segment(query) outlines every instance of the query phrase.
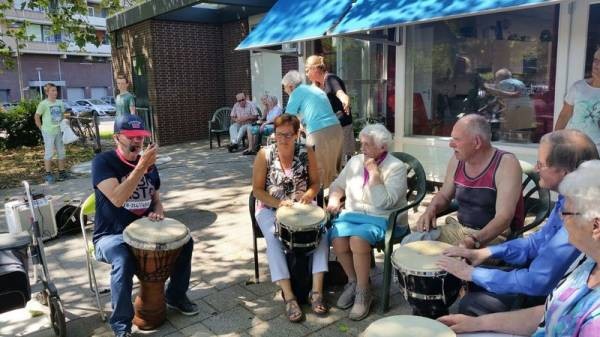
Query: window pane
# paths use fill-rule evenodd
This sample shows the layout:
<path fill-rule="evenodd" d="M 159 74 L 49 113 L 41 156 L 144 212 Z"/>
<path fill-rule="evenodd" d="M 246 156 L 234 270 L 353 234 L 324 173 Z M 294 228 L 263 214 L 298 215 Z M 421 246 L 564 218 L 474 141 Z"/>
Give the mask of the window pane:
<path fill-rule="evenodd" d="M 479 113 L 490 121 L 494 139 L 509 142 L 537 142 L 543 134 L 551 131 L 553 126 L 555 69 L 558 17 L 558 5 L 538 8 L 479 16 L 444 21 L 410 27 L 407 32 L 408 42 L 407 52 L 412 71 L 407 71 L 408 83 L 412 85 L 412 92 L 406 96 L 414 98 L 408 108 L 412 109 L 412 134 L 423 135 L 449 136 L 455 121 L 464 114 Z"/>
<path fill-rule="evenodd" d="M 26 34 L 29 36 L 33 36 L 32 42 L 33 41 L 37 42 L 41 42 L 43 41 L 42 36 L 42 26 L 37 24 L 29 24 L 26 28 Z"/>
<path fill-rule="evenodd" d="M 592 67 L 594 55 L 595 51 L 600 48 L 600 4 L 594 4 L 590 6 L 588 30 L 587 41 L 586 58 L 585 69 L 585 78 L 592 78 Z"/>

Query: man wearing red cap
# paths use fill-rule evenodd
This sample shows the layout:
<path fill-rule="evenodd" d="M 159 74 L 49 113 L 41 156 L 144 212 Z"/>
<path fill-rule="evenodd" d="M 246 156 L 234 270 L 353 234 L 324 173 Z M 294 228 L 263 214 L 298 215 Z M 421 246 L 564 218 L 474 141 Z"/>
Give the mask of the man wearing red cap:
<path fill-rule="evenodd" d="M 92 163 L 92 177 L 95 190 L 96 204 L 95 224 L 93 239 L 97 260 L 111 264 L 111 298 L 113 310 L 109 323 L 117 337 L 130 336 L 134 310 L 131 300 L 132 280 L 136 267 L 136 261 L 123 239 L 123 231 L 127 225 L 140 218 L 146 216 L 152 220 L 160 220 L 164 218 L 164 210 L 159 196 L 160 178 L 155 163 L 157 155 L 157 147 L 152 143 L 140 155 L 145 137 L 149 137 L 150 133 L 144 128 L 144 124 L 140 117 L 135 115 L 127 115 L 116 118 L 113 138 L 117 145 L 115 150 L 105 152 L 96 156 Z M 194 315 L 198 313 L 197 305 L 189 300 L 186 295 L 191 271 L 191 258 L 194 242 L 190 239 L 183 247 L 174 267 L 165 295 L 168 307 L 175 309 L 186 315 Z"/>

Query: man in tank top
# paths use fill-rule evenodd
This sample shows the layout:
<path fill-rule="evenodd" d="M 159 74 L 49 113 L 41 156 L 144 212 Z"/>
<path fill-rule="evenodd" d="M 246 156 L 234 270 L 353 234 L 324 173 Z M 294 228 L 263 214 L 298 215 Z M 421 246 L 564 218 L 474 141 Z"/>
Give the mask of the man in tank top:
<path fill-rule="evenodd" d="M 511 229 L 522 227 L 524 218 L 521 178 L 522 173 L 519 162 L 514 155 L 491 146 L 491 131 L 487 120 L 480 115 L 472 114 L 459 119 L 453 129 L 451 135 L 450 147 L 454 150 L 454 155 L 449 161 L 443 186 L 433 199 L 422 216 L 418 219 L 415 230 L 422 232 L 438 227 L 441 233 L 438 240 L 455 245 L 461 245 L 467 248 L 475 248 L 502 241 L 504 233 Z M 446 224 L 437 226 L 436 221 L 437 214 L 447 209 L 453 198 L 459 204 L 457 218 L 447 217 Z"/>

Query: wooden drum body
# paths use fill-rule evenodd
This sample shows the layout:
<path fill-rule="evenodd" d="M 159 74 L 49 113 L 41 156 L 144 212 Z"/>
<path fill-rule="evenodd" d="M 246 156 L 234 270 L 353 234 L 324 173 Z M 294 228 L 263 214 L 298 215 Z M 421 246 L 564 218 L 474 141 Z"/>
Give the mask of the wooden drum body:
<path fill-rule="evenodd" d="M 305 253 L 314 250 L 319 244 L 326 220 L 326 214 L 324 210 L 318 206 L 307 204 L 295 203 L 290 207 L 281 207 L 277 209 L 276 216 L 276 233 L 284 245 L 286 250 L 301 253 Z"/>
<path fill-rule="evenodd" d="M 133 323 L 142 330 L 148 330 L 155 329 L 163 323 L 166 317 L 166 307 L 164 295 L 164 283 L 169 276 L 182 248 L 191 238 L 187 227 L 174 219 L 166 218 L 160 221 L 152 221 L 147 218 L 141 218 L 128 225 L 123 233 L 123 239 L 129 246 L 136 259 L 137 268 L 135 273 L 140 281 L 140 290 L 134 302 L 135 314 Z"/>
<path fill-rule="evenodd" d="M 412 307 L 414 315 L 435 318 L 448 314 L 448 307 L 457 299 L 462 282 L 454 276 L 442 270 L 436 265 L 436 261 L 445 249 L 452 246 L 445 243 L 434 241 L 418 241 L 403 245 L 395 250 L 392 255 L 392 263 L 395 268 L 401 289 L 405 298 Z"/>

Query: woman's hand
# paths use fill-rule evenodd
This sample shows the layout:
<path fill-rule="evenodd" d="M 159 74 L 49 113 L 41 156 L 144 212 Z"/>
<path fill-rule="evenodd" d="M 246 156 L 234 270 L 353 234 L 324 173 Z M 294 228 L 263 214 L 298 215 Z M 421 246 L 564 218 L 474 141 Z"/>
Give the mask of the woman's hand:
<path fill-rule="evenodd" d="M 314 199 L 315 198 L 311 195 L 313 194 L 308 192 L 310 191 L 308 191 L 304 193 L 300 199 L 299 202 L 303 204 L 311 204 Z"/>
<path fill-rule="evenodd" d="M 468 281 L 472 281 L 472 273 L 475 268 L 467 264 L 467 263 L 456 258 L 445 256 L 441 256 L 436 263 L 437 266 L 457 277 L 463 280 Z"/>
<path fill-rule="evenodd" d="M 327 205 L 327 206 L 326 210 L 330 213 L 332 214 L 336 214 L 340 212 L 341 204 L 340 200 L 336 198 L 334 199 L 330 199 Z"/>
<path fill-rule="evenodd" d="M 283 199 L 285 200 L 280 200 L 279 204 L 278 204 L 277 208 L 284 207 L 291 207 L 293 205 L 293 201 L 292 201 L 288 199 Z"/>
<path fill-rule="evenodd" d="M 452 315 L 448 315 L 440 317 L 437 320 L 442 323 L 451 328 L 454 332 L 458 333 L 462 333 L 479 331 L 479 325 L 477 322 L 477 317 L 473 317 L 465 315 L 459 314 Z"/>

